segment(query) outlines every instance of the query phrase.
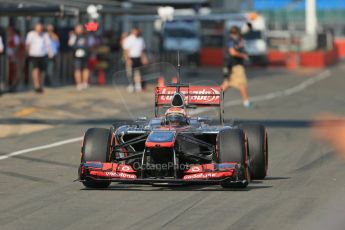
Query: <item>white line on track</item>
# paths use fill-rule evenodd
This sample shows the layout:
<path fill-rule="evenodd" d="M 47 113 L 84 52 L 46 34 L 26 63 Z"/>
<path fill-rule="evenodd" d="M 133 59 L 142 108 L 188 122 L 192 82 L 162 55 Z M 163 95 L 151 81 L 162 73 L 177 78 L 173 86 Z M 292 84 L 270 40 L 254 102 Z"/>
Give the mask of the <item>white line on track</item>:
<path fill-rule="evenodd" d="M 279 97 L 288 96 L 295 94 L 304 90 L 310 86 L 314 84 L 331 76 L 331 70 L 326 70 L 308 79 L 293 87 L 284 90 L 256 96 L 250 98 L 253 102 L 266 101 L 274 99 Z M 28 153 L 37 151 L 56 147 L 71 143 L 77 142 L 82 140 L 82 137 L 77 137 L 45 145 L 21 150 L 10 153 L 0 156 L 0 160 L 4 160 L 12 157 Z M 230 107 L 235 106 L 242 105 L 242 100 L 232 100 L 234 101 L 229 101 L 224 104 L 224 107 Z M 209 111 L 209 108 L 203 108 L 192 111 L 191 115 L 196 115 L 204 112 Z"/>
<path fill-rule="evenodd" d="M 82 137 L 76 137 L 78 138 L 74 138 L 61 141 L 45 145 L 21 150 L 17 151 L 7 154 L 0 156 L 0 160 L 3 160 L 16 156 L 31 152 L 35 152 L 35 151 L 47 149 L 56 147 L 71 143 L 77 142 L 82 140 Z"/>

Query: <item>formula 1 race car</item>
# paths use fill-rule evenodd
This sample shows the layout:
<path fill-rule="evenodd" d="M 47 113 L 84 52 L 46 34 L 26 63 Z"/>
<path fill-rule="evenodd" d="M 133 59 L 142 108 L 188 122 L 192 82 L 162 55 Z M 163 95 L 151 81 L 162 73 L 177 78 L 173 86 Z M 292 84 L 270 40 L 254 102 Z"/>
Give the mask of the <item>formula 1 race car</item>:
<path fill-rule="evenodd" d="M 191 86 L 187 84 L 176 83 L 166 86 L 156 87 L 155 94 L 155 117 L 150 120 L 142 118 L 133 124 L 113 124 L 110 129 L 98 128 L 90 128 L 85 132 L 81 153 L 81 163 L 79 169 L 79 180 L 88 188 L 106 188 L 113 182 L 158 185 L 184 185 L 188 184 L 219 185 L 225 188 L 245 188 L 252 179 L 264 179 L 267 173 L 268 161 L 268 155 L 267 134 L 264 126 L 255 124 L 225 125 L 223 120 L 223 92 L 219 86 Z M 202 107 L 216 107 L 219 112 L 219 125 L 208 125 L 209 120 L 205 117 L 192 117 L 187 113 L 192 109 Z M 159 116 L 159 109 L 167 109 L 163 116 Z"/>

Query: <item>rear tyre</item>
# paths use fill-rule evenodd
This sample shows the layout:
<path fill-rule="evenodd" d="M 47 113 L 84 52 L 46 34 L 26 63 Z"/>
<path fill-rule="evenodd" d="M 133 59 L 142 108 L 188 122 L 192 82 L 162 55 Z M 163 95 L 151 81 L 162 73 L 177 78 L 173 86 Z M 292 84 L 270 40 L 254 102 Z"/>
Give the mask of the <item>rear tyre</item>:
<path fill-rule="evenodd" d="M 250 172 L 252 178 L 260 180 L 265 178 L 267 174 L 268 166 L 268 154 L 267 133 L 265 128 L 263 125 L 255 124 L 242 124 L 239 128 L 243 129 L 248 139 L 249 145 Z"/>
<path fill-rule="evenodd" d="M 89 161 L 110 162 L 110 149 L 111 135 L 109 129 L 99 128 L 91 128 L 86 131 L 84 138 L 82 149 L 82 160 L 81 158 L 82 163 Z M 86 188 L 106 188 L 110 185 L 111 181 L 99 181 L 88 179 L 82 182 Z"/>
<path fill-rule="evenodd" d="M 236 184 L 229 182 L 224 182 L 220 185 L 225 188 L 243 188 L 247 186 L 250 179 L 248 166 L 246 162 L 248 158 L 248 154 L 246 146 L 246 141 L 244 133 L 241 129 L 225 129 L 220 131 L 218 138 L 218 163 L 231 162 L 237 162 L 241 164 L 242 170 L 238 171 L 239 175 L 238 179 L 242 181 L 247 181 L 244 183 L 236 183 Z"/>

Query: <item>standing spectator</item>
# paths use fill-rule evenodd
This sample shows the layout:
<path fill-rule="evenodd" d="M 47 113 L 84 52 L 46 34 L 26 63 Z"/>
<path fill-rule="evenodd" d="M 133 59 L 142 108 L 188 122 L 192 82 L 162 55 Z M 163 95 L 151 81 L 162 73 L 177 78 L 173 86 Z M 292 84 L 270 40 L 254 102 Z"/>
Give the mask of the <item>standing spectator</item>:
<path fill-rule="evenodd" d="M 132 82 L 131 71 L 132 73 L 131 66 L 129 64 L 129 63 L 126 59 L 124 44 L 126 39 L 128 38 L 129 34 L 128 32 L 123 32 L 121 35 L 120 40 L 121 54 L 121 61 L 125 64 L 126 74 L 129 79 L 127 79 L 131 82 Z"/>
<path fill-rule="evenodd" d="M 42 72 L 44 72 L 46 67 L 46 59 L 47 53 L 50 58 L 52 56 L 50 40 L 47 34 L 43 32 L 43 26 L 41 23 L 37 23 L 33 31 L 30 31 L 27 35 L 25 44 L 26 44 L 29 57 L 29 62 L 32 66 L 32 75 L 34 87 L 37 93 L 43 93 L 42 80 Z"/>
<path fill-rule="evenodd" d="M 230 31 L 230 40 L 228 44 L 226 52 L 226 56 L 228 56 L 228 61 L 227 66 L 229 73 L 228 77 L 224 81 L 221 86 L 224 91 L 228 90 L 229 88 L 233 87 L 239 90 L 243 100 L 243 105 L 247 108 L 251 108 L 252 104 L 249 99 L 248 93 L 247 82 L 244 65 L 244 60 L 248 60 L 248 56 L 245 52 L 244 45 L 244 40 L 241 36 L 239 27 L 233 26 Z"/>
<path fill-rule="evenodd" d="M 88 60 L 87 65 L 89 72 L 89 78 L 97 78 L 97 70 L 99 65 L 98 54 L 98 48 L 100 44 L 100 40 L 95 33 L 96 32 L 87 32 L 86 35 L 87 39 L 87 43 L 89 50 Z"/>
<path fill-rule="evenodd" d="M 121 34 L 120 41 L 120 45 L 124 52 L 124 42 L 129 35 L 129 33 L 128 32 L 124 32 Z"/>
<path fill-rule="evenodd" d="M 53 76 L 56 72 L 55 70 L 56 62 L 56 58 L 58 54 L 59 48 L 60 43 L 58 35 L 55 33 L 53 24 L 52 26 L 50 23 L 46 28 L 47 29 L 47 33 L 49 37 L 50 41 L 51 56 L 49 58 L 47 64 L 47 73 L 46 78 L 48 82 L 48 84 L 52 84 L 53 80 Z"/>
<path fill-rule="evenodd" d="M 74 76 L 77 90 L 82 90 L 88 88 L 89 84 L 88 86 L 90 72 L 88 68 L 88 62 L 90 54 L 90 46 L 88 38 L 84 31 L 83 25 L 77 25 L 75 28 L 74 32 L 71 33 L 70 36 L 68 43 L 73 49 L 74 55 Z"/>
<path fill-rule="evenodd" d="M 7 28 L 7 47 L 6 51 L 8 62 L 8 68 L 9 66 L 8 73 L 8 79 L 7 84 L 8 82 L 9 90 L 10 92 L 14 92 L 16 90 L 17 80 L 18 57 L 18 49 L 20 45 L 20 38 L 13 27 L 12 28 L 11 26 Z"/>
<path fill-rule="evenodd" d="M 142 90 L 142 81 L 140 71 L 135 69 L 136 68 L 140 67 L 148 63 L 147 58 L 145 54 L 145 44 L 144 40 L 141 36 L 141 31 L 136 27 L 132 29 L 131 33 L 123 42 L 123 46 L 125 53 L 124 53 L 126 61 L 126 65 L 130 66 L 131 70 L 132 83 L 129 85 L 128 90 L 131 92 L 135 91 L 137 92 L 141 92 Z"/>

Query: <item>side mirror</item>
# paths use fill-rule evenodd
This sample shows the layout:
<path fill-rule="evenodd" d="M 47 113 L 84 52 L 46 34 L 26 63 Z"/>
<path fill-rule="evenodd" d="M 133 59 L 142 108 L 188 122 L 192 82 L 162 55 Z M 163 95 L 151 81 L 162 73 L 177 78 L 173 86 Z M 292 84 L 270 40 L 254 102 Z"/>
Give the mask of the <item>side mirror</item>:
<path fill-rule="evenodd" d="M 197 118 L 198 122 L 210 122 L 211 120 L 209 117 L 205 116 L 201 117 L 199 117 Z"/>

